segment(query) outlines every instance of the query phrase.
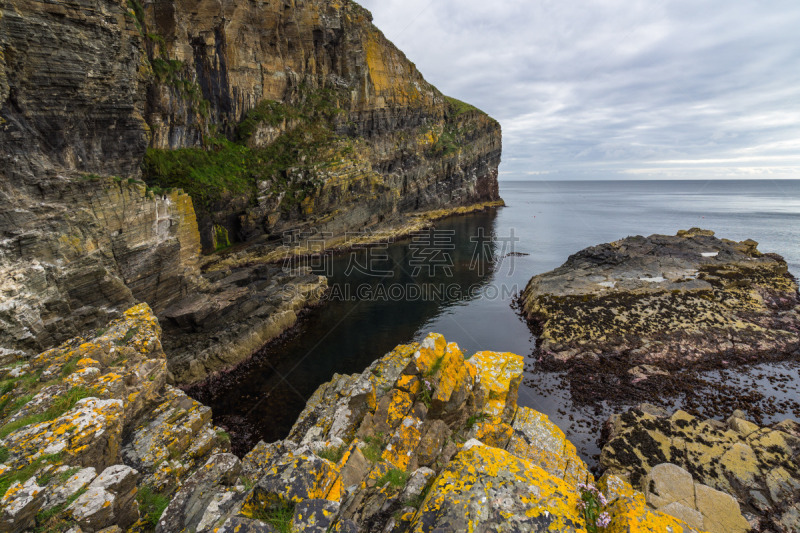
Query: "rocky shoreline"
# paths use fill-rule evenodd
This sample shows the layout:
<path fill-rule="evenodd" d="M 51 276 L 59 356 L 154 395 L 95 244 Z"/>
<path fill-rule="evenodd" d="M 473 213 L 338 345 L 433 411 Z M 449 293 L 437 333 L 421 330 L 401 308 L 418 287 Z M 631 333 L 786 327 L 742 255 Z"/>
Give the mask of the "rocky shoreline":
<path fill-rule="evenodd" d="M 98 531 L 115 525 L 129 531 L 348 531 L 415 531 L 488 529 L 586 531 L 587 519 L 609 521 L 608 531 L 625 531 L 637 524 L 650 530 L 702 531 L 671 515 L 648 508 L 645 497 L 624 479 L 630 475 L 606 474 L 597 482 L 562 432 L 543 415 L 515 404 L 523 370 L 523 358 L 510 353 L 480 352 L 466 359 L 456 345 L 433 333 L 420 344 L 398 346 L 360 374 L 334 377 L 314 394 L 285 441 L 259 444 L 240 460 L 228 452 L 228 435 L 212 425 L 210 411 L 168 384 L 158 322 L 146 305 L 139 305 L 91 339 L 76 339 L 30 360 L 4 360 L 1 481 L 5 490 L 1 500 L 3 530 Z M 603 518 L 586 515 L 580 502 L 602 495 Z"/>

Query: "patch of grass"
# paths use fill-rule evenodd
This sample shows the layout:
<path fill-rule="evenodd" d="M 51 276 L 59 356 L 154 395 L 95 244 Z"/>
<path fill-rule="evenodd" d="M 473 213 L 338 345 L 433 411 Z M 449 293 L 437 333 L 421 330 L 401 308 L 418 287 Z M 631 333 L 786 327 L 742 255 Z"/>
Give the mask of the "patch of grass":
<path fill-rule="evenodd" d="M 65 394 L 57 398 L 48 409 L 41 413 L 33 414 L 7 424 L 0 428 L 0 438 L 4 438 L 11 433 L 27 425 L 36 424 L 56 419 L 57 418 L 68 411 L 80 400 L 92 396 L 93 390 L 78 386 L 71 389 Z"/>
<path fill-rule="evenodd" d="M 318 452 L 317 455 L 322 458 L 338 464 L 338 463 L 342 458 L 347 448 L 347 445 L 343 445 L 338 447 L 334 447 L 332 446 Z"/>
<path fill-rule="evenodd" d="M 444 360 L 444 356 L 441 356 L 436 359 L 431 367 L 424 373 L 424 377 L 430 377 L 435 375 L 441 368 Z"/>
<path fill-rule="evenodd" d="M 73 373 L 76 370 L 77 364 L 81 357 L 82 356 L 78 355 L 72 358 L 62 367 L 61 372 L 61 377 L 66 377 Z"/>
<path fill-rule="evenodd" d="M 366 446 L 361 449 L 362 453 L 366 459 L 373 463 L 379 462 L 381 458 L 382 452 L 385 447 L 383 440 L 383 433 L 379 433 L 374 437 L 367 437 L 363 439 L 366 444 Z"/>
<path fill-rule="evenodd" d="M 35 478 L 38 485 L 43 487 L 49 484 L 49 482 L 53 479 L 54 475 L 52 469 Z"/>
<path fill-rule="evenodd" d="M 393 468 L 388 471 L 376 481 L 376 486 L 381 487 L 388 483 L 395 487 L 400 488 L 404 487 L 409 477 L 408 472 Z"/>
<path fill-rule="evenodd" d="M 286 118 L 294 118 L 298 116 L 297 111 L 292 107 L 281 102 L 270 100 L 264 100 L 246 114 L 245 118 L 241 121 L 237 130 L 237 138 L 241 141 L 247 141 L 253 134 L 261 123 L 266 123 L 274 127 L 280 125 Z"/>
<path fill-rule="evenodd" d="M 217 430 L 216 432 L 217 436 L 221 443 L 228 444 L 232 441 L 231 440 L 230 434 L 223 430 Z"/>
<path fill-rule="evenodd" d="M 57 463 L 61 458 L 61 454 L 51 454 L 42 456 L 20 469 L 8 473 L 0 477 L 0 498 L 6 493 L 10 486 L 17 482 L 24 483 L 30 479 L 39 469 L 43 465 L 48 463 L 50 464 Z"/>
<path fill-rule="evenodd" d="M 290 504 L 284 504 L 279 507 L 272 509 L 261 510 L 253 513 L 252 518 L 266 522 L 274 528 L 280 533 L 292 533 L 292 520 L 294 513 L 295 504 Z"/>
<path fill-rule="evenodd" d="M 7 447 L 3 446 L 0 446 L 0 463 L 4 463 L 9 457 L 10 453 Z"/>
<path fill-rule="evenodd" d="M 465 431 L 469 431 L 478 423 L 484 422 L 488 417 L 488 415 L 484 413 L 475 413 L 468 418 L 465 424 L 464 429 Z"/>
<path fill-rule="evenodd" d="M 58 480 L 61 484 L 65 483 L 68 479 L 81 470 L 81 467 L 72 467 L 58 474 Z"/>
<path fill-rule="evenodd" d="M 478 112 L 482 113 L 482 111 L 470 104 L 464 102 L 453 97 L 445 96 L 448 106 L 452 115 L 456 117 L 467 113 L 474 112 Z"/>
<path fill-rule="evenodd" d="M 143 517 L 145 522 L 155 528 L 161 516 L 169 503 L 169 499 L 165 496 L 155 491 L 146 484 L 138 488 L 136 499 L 139 505 L 140 513 Z"/>
<path fill-rule="evenodd" d="M 115 341 L 116 346 L 123 346 L 127 344 L 136 334 L 139 330 L 139 326 L 134 326 L 127 330 L 127 331 L 123 337 Z"/>

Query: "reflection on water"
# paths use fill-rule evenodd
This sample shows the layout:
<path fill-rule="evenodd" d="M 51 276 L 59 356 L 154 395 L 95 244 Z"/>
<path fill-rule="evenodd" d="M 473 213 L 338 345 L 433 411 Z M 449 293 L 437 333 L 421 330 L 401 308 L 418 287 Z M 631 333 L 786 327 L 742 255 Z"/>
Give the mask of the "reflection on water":
<path fill-rule="evenodd" d="M 492 276 L 495 244 L 492 234 L 496 213 L 491 212 L 444 220 L 437 224 L 436 230 L 392 245 L 367 248 L 326 259 L 314 269 L 319 273 L 329 275 L 330 299 L 323 305 L 310 311 L 298 327 L 283 340 L 269 345 L 248 362 L 201 391 L 191 391 L 194 396 L 213 408 L 216 423 L 227 427 L 234 433 L 237 452 L 248 449 L 260 439 L 268 442 L 284 438 L 314 390 L 336 373 L 345 374 L 361 372 L 375 359 L 401 343 L 409 342 L 425 322 L 453 307 L 462 306 L 481 295 Z"/>

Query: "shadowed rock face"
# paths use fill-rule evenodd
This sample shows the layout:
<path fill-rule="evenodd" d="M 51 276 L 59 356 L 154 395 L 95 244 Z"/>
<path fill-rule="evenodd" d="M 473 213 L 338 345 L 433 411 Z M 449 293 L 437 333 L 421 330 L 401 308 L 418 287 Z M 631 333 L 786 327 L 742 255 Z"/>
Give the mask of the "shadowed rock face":
<path fill-rule="evenodd" d="M 558 269 L 532 278 L 521 297 L 522 310 L 539 337 L 538 351 L 545 361 L 564 363 L 574 360 L 601 360 L 606 357 L 625 358 L 631 367 L 644 363 L 657 363 L 669 368 L 722 358 L 740 362 L 791 356 L 799 351 L 800 308 L 796 283 L 780 255 L 759 253 L 755 241 L 736 242 L 714 237 L 713 232 L 696 229 L 673 236 L 632 237 L 586 249 L 572 256 Z"/>

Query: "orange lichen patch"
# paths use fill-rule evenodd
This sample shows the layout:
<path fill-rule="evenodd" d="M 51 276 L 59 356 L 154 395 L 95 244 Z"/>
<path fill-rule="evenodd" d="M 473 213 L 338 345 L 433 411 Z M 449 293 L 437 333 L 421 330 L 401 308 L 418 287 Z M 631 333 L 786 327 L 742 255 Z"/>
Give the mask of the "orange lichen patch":
<path fill-rule="evenodd" d="M 76 364 L 77 368 L 81 368 L 94 367 L 98 368 L 101 367 L 100 362 L 94 359 L 87 357 L 85 357 L 78 360 Z"/>
<path fill-rule="evenodd" d="M 416 342 L 409 344 L 396 346 L 393 350 L 378 360 L 372 372 L 368 376 L 375 389 L 380 389 L 384 387 L 389 387 L 394 385 L 394 380 L 400 372 L 403 369 L 408 365 L 413 356 L 420 347 Z"/>
<path fill-rule="evenodd" d="M 517 395 L 523 372 L 523 360 L 521 356 L 506 352 L 506 353 L 483 351 L 475 354 L 468 362 L 476 368 L 476 385 L 485 402 L 484 412 L 492 416 L 501 416 L 506 421 L 512 420 L 515 412 Z"/>
<path fill-rule="evenodd" d="M 396 388 L 403 391 L 407 392 L 413 396 L 415 396 L 420 392 L 421 388 L 421 382 L 417 376 L 409 375 L 402 375 L 398 380 L 396 384 Z"/>
<path fill-rule="evenodd" d="M 640 493 L 635 493 L 633 497 L 620 497 L 610 504 L 606 509 L 611 517 L 611 524 L 603 530 L 607 533 L 704 533 L 700 530 L 694 529 L 683 521 L 658 511 L 652 511 L 647 507 L 644 496 Z"/>
<path fill-rule="evenodd" d="M 504 450 L 484 445 L 474 440 L 468 442 L 438 477 L 415 517 L 410 530 L 417 533 L 427 532 L 439 525 L 447 524 L 452 530 L 465 531 L 481 531 L 487 520 L 499 520 L 510 530 L 534 530 L 571 531 L 584 529 L 584 521 L 578 506 L 580 495 L 575 489 L 532 463 L 514 456 Z M 488 515 L 485 511 L 487 505 L 491 505 L 492 513 Z"/>
<path fill-rule="evenodd" d="M 402 421 L 413 405 L 413 397 L 408 393 L 393 388 L 389 393 L 391 400 L 388 408 L 386 421 L 389 427 L 394 428 Z"/>
<path fill-rule="evenodd" d="M 487 445 L 500 448 L 504 448 L 513 434 L 513 429 L 510 425 L 498 420 L 489 420 L 480 422 L 476 426 L 476 438 Z"/>
<path fill-rule="evenodd" d="M 605 494 L 609 502 L 612 502 L 619 498 L 634 498 L 637 493 L 629 483 L 617 475 L 606 473 L 600 479 L 597 484 L 598 488 Z"/>
<path fill-rule="evenodd" d="M 416 450 L 420 442 L 422 421 L 416 418 L 410 416 L 405 418 L 395 431 L 382 454 L 381 458 L 395 466 L 397 469 L 406 470 L 411 462 L 414 450 Z"/>
<path fill-rule="evenodd" d="M 419 373 L 424 374 L 430 372 L 439 359 L 444 357 L 447 344 L 445 339 L 441 334 L 431 333 L 420 343 L 418 351 L 413 355 L 413 361 Z"/>
<path fill-rule="evenodd" d="M 572 485 L 593 482 L 593 478 L 586 465 L 578 455 L 576 448 L 566 437 L 562 430 L 550 421 L 546 415 L 524 407 L 519 409 L 513 425 L 514 433 L 510 440 L 506 449 L 514 455 L 528 459 L 551 474 L 560 478 Z"/>
<path fill-rule="evenodd" d="M 438 375 L 439 382 L 433 400 L 444 402 L 448 402 L 455 391 L 461 389 L 472 389 L 473 380 L 465 362 L 461 351 L 458 347 L 456 343 L 448 343 L 446 348 Z"/>

